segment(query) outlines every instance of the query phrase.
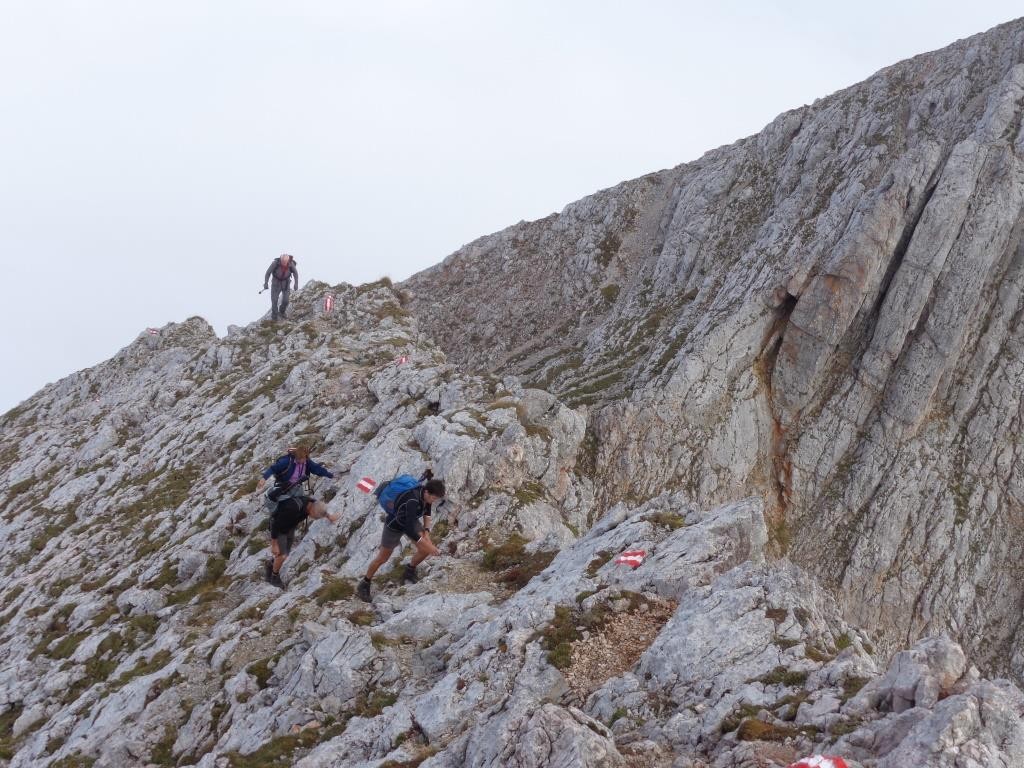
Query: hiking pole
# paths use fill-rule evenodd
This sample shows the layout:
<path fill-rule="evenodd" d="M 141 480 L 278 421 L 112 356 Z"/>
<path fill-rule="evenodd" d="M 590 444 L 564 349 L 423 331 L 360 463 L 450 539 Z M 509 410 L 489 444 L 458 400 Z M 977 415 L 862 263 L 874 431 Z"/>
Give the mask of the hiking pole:
<path fill-rule="evenodd" d="M 257 293 L 259 295 L 261 294 L 269 289 L 268 287 L 265 287 Z"/>

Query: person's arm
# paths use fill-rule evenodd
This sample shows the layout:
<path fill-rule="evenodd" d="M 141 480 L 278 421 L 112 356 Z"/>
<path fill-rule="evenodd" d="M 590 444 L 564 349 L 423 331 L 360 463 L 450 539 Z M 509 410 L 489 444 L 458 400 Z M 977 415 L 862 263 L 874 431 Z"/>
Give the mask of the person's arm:
<path fill-rule="evenodd" d="M 310 473 L 322 477 L 333 479 L 334 475 L 326 468 L 310 459 L 307 462 L 307 466 Z"/>
<path fill-rule="evenodd" d="M 288 457 L 282 457 L 261 473 L 261 478 L 258 483 L 257 487 L 257 491 L 262 491 L 266 484 L 266 482 L 271 476 L 284 471 L 287 467 Z"/>
<path fill-rule="evenodd" d="M 273 261 L 265 274 L 264 285 L 264 289 L 268 288 L 268 283 L 274 269 L 274 263 Z"/>
<path fill-rule="evenodd" d="M 315 506 L 309 511 L 309 517 L 313 519 L 319 519 L 326 518 L 332 523 L 336 523 L 340 518 L 340 514 L 332 515 L 326 511 L 326 506 L 322 514 Z"/>
<path fill-rule="evenodd" d="M 426 533 L 429 534 L 431 530 L 431 516 L 428 511 L 423 517 L 423 528 Z"/>
<path fill-rule="evenodd" d="M 297 268 L 293 259 L 290 265 L 290 270 L 294 278 L 294 290 L 298 291 L 299 280 Z"/>
<path fill-rule="evenodd" d="M 261 473 L 264 480 L 269 479 L 271 475 L 279 474 L 287 468 L 288 464 L 288 457 L 281 457 Z"/>

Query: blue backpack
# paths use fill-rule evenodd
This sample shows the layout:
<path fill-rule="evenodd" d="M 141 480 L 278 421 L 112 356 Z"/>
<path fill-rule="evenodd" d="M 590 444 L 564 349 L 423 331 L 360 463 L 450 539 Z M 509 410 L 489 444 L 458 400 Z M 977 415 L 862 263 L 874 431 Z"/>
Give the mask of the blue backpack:
<path fill-rule="evenodd" d="M 408 474 L 402 474 L 385 483 L 381 484 L 373 492 L 378 500 L 379 505 L 385 510 L 389 522 L 394 519 L 396 500 L 401 494 L 420 486 L 420 480 Z"/>

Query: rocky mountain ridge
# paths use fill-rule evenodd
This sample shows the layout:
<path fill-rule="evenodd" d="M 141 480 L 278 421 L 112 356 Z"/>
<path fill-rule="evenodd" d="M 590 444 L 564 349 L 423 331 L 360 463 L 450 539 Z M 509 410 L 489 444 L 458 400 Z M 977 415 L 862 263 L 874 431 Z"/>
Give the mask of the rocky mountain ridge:
<path fill-rule="evenodd" d="M 599 509 L 585 414 L 517 381 L 459 373 L 418 329 L 398 294 L 384 283 L 357 288 L 311 284 L 296 296 L 291 325 L 254 324 L 219 340 L 199 318 L 143 335 L 110 361 L 53 385 L 4 418 L 3 594 L 0 757 L 10 766 L 373 766 L 778 766 L 811 751 L 840 750 L 857 766 L 897 766 L 912 756 L 936 765 L 1011 765 L 1024 758 L 1023 696 L 1012 683 L 984 681 L 952 640 L 932 637 L 886 663 L 866 632 L 844 622 L 835 600 L 798 567 L 770 555 L 763 501 L 752 497 L 703 510 L 684 492 L 662 494 L 641 504 Z M 434 527 L 444 556 L 422 567 L 422 583 L 400 588 L 392 575 L 377 580 L 372 606 L 352 598 L 353 581 L 372 556 L 381 527 L 376 507 L 354 484 L 362 476 L 384 477 L 428 463 L 445 478 L 456 504 Z M 253 493 L 258 470 L 290 439 L 308 439 L 339 478 L 320 490 L 341 521 L 315 520 L 285 563 L 283 593 L 261 579 L 267 549 L 265 509 Z M 627 548 L 648 553 L 637 570 L 613 562 Z M 337 310 L 325 315 L 321 299 L 330 290 Z"/>
<path fill-rule="evenodd" d="M 0 569 L 0 766 L 382 767 L 533 766 L 768 768 L 814 753 L 842 754 L 855 768 L 1024 766 L 1024 693 L 1002 674 L 1021 679 L 1017 606 L 1020 354 L 1020 107 L 1024 92 L 1024 22 L 1017 22 L 887 69 L 867 82 L 780 118 L 758 135 L 690 164 L 606 190 L 546 219 L 486 237 L 401 286 L 308 284 L 294 296 L 289 323 L 259 321 L 220 338 L 199 317 L 140 336 L 111 360 L 47 387 L 0 420 Z M 380 540 L 379 510 L 355 483 L 430 465 L 453 497 L 433 531 L 444 555 L 422 565 L 420 584 L 399 585 L 401 552 L 375 582 L 372 605 L 354 599 L 353 587 Z M 341 521 L 312 521 L 282 570 L 284 592 L 261 579 L 268 541 L 256 473 L 300 439 L 337 475 L 316 489 Z M 637 569 L 615 561 L 626 550 L 645 553 Z"/>

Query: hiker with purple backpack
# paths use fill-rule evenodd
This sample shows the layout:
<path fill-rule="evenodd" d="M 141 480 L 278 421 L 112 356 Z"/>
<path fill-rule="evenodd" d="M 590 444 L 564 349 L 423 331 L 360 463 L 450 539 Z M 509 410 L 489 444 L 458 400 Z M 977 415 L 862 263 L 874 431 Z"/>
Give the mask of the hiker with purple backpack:
<path fill-rule="evenodd" d="M 356 595 L 364 601 L 371 602 L 370 585 L 375 573 L 391 556 L 395 547 L 400 545 L 403 535 L 413 542 L 415 550 L 410 562 L 406 564 L 402 580 L 403 584 L 417 582 L 416 567 L 428 557 L 441 554 L 430 538 L 431 514 L 432 506 L 444 500 L 446 490 L 442 480 L 434 479 L 429 468 L 418 480 L 410 475 L 401 475 L 378 487 L 374 492 L 385 511 L 385 518 L 379 551 L 357 586 Z"/>
<path fill-rule="evenodd" d="M 274 476 L 274 483 L 265 495 L 268 509 L 273 510 L 277 503 L 291 496 L 301 494 L 303 484 L 313 475 L 326 478 L 334 478 L 334 474 L 325 467 L 312 460 L 310 446 L 301 443 L 288 449 L 287 453 L 279 458 L 262 472 L 256 488 L 257 493 L 263 491 L 269 478 Z"/>
<path fill-rule="evenodd" d="M 298 277 L 296 261 L 290 254 L 282 254 L 272 262 L 265 274 L 264 291 L 268 289 L 268 282 L 272 280 L 271 291 L 271 320 L 277 320 L 279 315 L 282 319 L 287 319 L 286 312 L 289 302 L 290 283 L 294 278 L 294 288 L 298 291 Z M 280 296 L 280 305 L 277 303 Z"/>

